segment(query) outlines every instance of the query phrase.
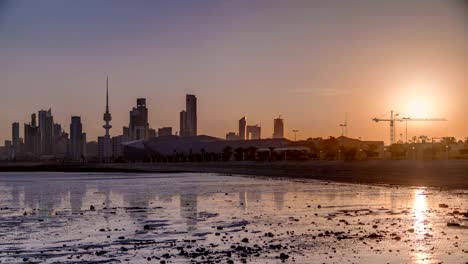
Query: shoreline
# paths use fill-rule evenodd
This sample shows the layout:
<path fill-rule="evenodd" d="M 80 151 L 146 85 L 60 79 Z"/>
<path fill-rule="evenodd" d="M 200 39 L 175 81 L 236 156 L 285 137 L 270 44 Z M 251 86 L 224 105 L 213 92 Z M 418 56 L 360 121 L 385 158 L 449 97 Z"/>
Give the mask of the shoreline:
<path fill-rule="evenodd" d="M 341 161 L 267 162 L 216 162 L 194 163 L 118 163 L 74 165 L 31 163 L 14 163 L 0 164 L 0 172 L 91 172 L 114 173 L 215 173 L 225 175 L 232 175 L 263 176 L 277 178 L 313 179 L 326 181 L 362 184 L 378 184 L 408 186 L 419 186 L 453 189 L 468 189 L 468 161 L 460 160 L 438 161 L 402 161 L 381 160 L 377 161 L 365 161 L 345 162 Z"/>

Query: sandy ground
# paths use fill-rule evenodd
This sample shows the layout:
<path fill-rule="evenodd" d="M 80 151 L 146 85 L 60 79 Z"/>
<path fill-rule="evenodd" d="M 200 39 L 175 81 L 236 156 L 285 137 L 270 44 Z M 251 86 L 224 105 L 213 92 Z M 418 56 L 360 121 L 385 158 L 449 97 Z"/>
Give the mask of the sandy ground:
<path fill-rule="evenodd" d="M 468 263 L 468 191 L 407 187 L 361 185 L 323 182 L 305 179 L 277 179 L 253 177 L 225 176 L 195 173 L 148 174 L 120 173 L 0 173 L 0 263 L 305 263 Z"/>

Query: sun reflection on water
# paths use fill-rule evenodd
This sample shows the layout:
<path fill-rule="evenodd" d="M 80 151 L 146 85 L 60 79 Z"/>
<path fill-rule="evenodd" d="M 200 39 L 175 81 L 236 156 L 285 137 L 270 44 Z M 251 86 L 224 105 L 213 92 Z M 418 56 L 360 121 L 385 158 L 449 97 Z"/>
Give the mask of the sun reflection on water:
<path fill-rule="evenodd" d="M 413 253 L 413 263 L 418 264 L 429 263 L 431 259 L 428 249 L 424 240 L 427 238 L 428 232 L 430 229 L 429 222 L 426 214 L 428 209 L 426 193 L 424 188 L 419 188 L 414 191 L 413 206 L 414 217 L 413 224 L 415 245 Z"/>

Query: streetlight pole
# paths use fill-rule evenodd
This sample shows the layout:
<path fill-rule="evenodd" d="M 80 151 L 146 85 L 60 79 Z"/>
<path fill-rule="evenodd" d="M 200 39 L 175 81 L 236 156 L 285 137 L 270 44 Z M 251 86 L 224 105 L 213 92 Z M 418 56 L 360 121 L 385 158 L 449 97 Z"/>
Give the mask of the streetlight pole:
<path fill-rule="evenodd" d="M 299 130 L 292 130 L 292 131 L 294 134 L 294 141 L 297 141 L 296 135 L 298 131 L 299 133 Z"/>

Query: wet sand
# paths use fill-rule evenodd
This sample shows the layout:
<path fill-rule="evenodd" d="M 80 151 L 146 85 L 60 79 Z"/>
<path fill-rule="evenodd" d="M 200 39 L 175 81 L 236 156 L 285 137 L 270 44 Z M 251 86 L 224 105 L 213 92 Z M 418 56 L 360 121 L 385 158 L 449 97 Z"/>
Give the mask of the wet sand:
<path fill-rule="evenodd" d="M 468 161 L 462 160 L 438 161 L 365 161 L 345 162 L 341 161 L 267 162 L 232 162 L 178 163 L 135 163 L 113 164 L 61 165 L 47 165 L 31 163 L 0 164 L 0 171 L 43 171 L 76 172 L 149 172 L 179 173 L 183 172 L 206 173 L 218 173 L 228 175 L 234 174 L 286 178 L 315 179 L 319 180 L 351 183 L 380 184 L 411 186 L 424 186 L 428 187 L 468 189 Z"/>
<path fill-rule="evenodd" d="M 333 183 L 304 179 L 284 179 L 180 173 L 164 174 L 103 173 L 0 173 L 0 262 L 7 263 L 244 263 L 466 263 L 468 259 L 468 190 L 444 190 L 428 188 L 379 186 Z"/>

